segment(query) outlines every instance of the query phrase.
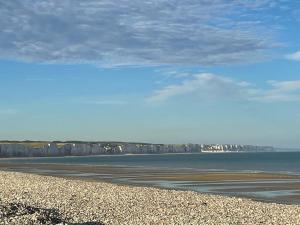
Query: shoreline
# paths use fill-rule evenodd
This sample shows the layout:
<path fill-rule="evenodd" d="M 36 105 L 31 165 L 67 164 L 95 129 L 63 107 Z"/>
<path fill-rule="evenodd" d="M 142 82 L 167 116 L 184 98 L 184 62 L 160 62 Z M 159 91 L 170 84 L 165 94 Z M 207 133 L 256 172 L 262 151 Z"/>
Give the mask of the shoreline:
<path fill-rule="evenodd" d="M 42 213 L 49 212 L 46 210 L 56 210 L 58 217 L 70 224 L 77 224 L 92 223 L 96 225 L 134 224 L 160 224 L 164 225 L 173 224 L 183 225 L 194 224 L 204 224 L 208 225 L 223 224 L 256 225 L 260 224 L 277 225 L 300 225 L 300 206 L 258 202 L 245 198 L 227 197 L 216 195 L 203 194 L 190 191 L 167 190 L 150 187 L 138 187 L 101 182 L 93 182 L 81 180 L 73 180 L 49 176 L 45 176 L 14 172 L 0 172 L 0 206 L 5 205 L 7 210 L 8 205 L 18 203 L 18 206 L 22 206 L 31 207 L 35 209 L 43 209 Z M 27 215 L 17 214 L 10 217 L 2 218 L 0 213 L 0 221 L 4 221 L 4 225 L 10 225 L 12 220 L 18 225 L 24 225 L 28 221 L 33 221 L 35 225 L 44 224 L 39 222 L 35 215 Z"/>

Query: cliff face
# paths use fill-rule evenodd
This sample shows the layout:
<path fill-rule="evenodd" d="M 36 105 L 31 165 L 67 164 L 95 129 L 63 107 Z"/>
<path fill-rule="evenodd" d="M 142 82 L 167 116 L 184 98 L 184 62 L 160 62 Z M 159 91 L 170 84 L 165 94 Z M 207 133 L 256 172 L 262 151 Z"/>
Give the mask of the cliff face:
<path fill-rule="evenodd" d="M 0 157 L 31 157 L 54 156 L 81 156 L 88 155 L 111 154 L 125 154 L 129 153 L 133 154 L 144 153 L 164 153 L 187 152 L 191 152 L 191 149 L 183 145 L 178 146 L 170 145 L 163 145 L 141 144 L 133 144 L 129 143 L 121 144 L 114 144 L 92 143 L 68 143 L 61 145 L 54 143 L 50 143 L 40 147 L 33 147 L 29 145 L 21 144 L 0 144 Z M 198 149 L 194 151 L 201 151 Z"/>
<path fill-rule="evenodd" d="M 208 152 L 231 152 L 254 151 L 272 151 L 273 147 L 266 147 L 246 145 L 201 145 L 197 144 L 179 145 L 146 144 L 126 143 L 121 143 L 117 144 L 113 143 L 103 143 L 99 142 L 87 143 L 52 143 L 41 144 L 38 146 L 21 143 L 4 143 L 0 144 L 0 157 L 35 157 L 58 156 L 81 156 L 90 155 L 113 154 L 140 154 L 163 153 Z"/>

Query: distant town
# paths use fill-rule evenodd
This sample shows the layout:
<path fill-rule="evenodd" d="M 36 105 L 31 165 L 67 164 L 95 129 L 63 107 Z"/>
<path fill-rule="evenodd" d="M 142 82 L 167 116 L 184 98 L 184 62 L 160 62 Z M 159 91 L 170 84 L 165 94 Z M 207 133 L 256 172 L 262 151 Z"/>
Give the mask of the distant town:
<path fill-rule="evenodd" d="M 39 157 L 62 156 L 82 156 L 93 155 L 116 154 L 149 154 L 172 153 L 196 153 L 205 152 L 209 153 L 218 152 L 253 152 L 274 151 L 274 148 L 270 146 L 238 145 L 234 144 L 162 144 L 140 143 L 118 142 L 92 142 L 70 141 L 65 142 L 57 141 L 50 142 L 38 141 L 0 141 L 0 157 Z"/>

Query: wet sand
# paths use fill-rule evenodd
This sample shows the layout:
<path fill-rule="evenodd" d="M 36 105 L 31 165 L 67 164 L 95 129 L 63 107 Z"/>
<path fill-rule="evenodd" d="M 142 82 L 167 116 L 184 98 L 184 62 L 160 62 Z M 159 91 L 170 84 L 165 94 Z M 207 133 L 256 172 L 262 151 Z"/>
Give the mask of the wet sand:
<path fill-rule="evenodd" d="M 0 163 L 0 169 L 8 169 L 12 170 L 17 169 L 31 169 L 50 170 L 65 171 L 86 173 L 105 174 L 109 174 L 117 176 L 133 176 L 140 180 L 150 180 L 157 179 L 161 180 L 180 181 L 221 181 L 248 180 L 262 180 L 285 179 L 299 179 L 300 177 L 295 175 L 282 174 L 270 173 L 261 173 L 263 172 L 255 173 L 233 172 L 218 172 L 198 171 L 186 169 L 185 170 L 167 169 L 160 169 L 139 167 L 106 166 L 93 165 L 50 164 L 42 164 L 32 163 L 28 164 L 10 163 Z"/>

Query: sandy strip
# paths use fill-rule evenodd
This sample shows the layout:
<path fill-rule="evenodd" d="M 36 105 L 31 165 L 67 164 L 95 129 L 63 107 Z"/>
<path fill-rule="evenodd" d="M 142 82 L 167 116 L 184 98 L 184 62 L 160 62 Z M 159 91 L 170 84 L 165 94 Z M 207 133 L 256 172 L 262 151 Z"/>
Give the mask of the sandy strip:
<path fill-rule="evenodd" d="M 241 224 L 250 225 L 262 224 L 271 225 L 300 225 L 300 206 L 285 205 L 256 202 L 246 199 L 225 197 L 213 195 L 208 195 L 185 191 L 165 190 L 146 187 L 133 187 L 106 183 L 82 181 L 20 173 L 10 172 L 0 172 L 0 202 L 5 210 L 12 210 L 18 207 L 11 207 L 10 203 L 18 203 L 23 211 L 31 213 L 38 209 L 44 210 L 29 215 L 15 213 L 16 210 L 8 215 L 4 213 L 0 214 L 0 224 L 14 225 L 47 224 L 46 222 L 40 223 L 40 214 L 47 214 L 47 218 L 57 214 L 60 215 L 61 221 L 65 221 L 68 224 L 91 224 L 95 225 L 106 224 L 113 224 L 111 225 L 123 224 L 130 225 L 151 224 L 155 225 L 162 224 L 168 225 L 173 224 L 218 225 Z M 56 210 L 55 213 L 49 214 L 47 210 Z"/>

